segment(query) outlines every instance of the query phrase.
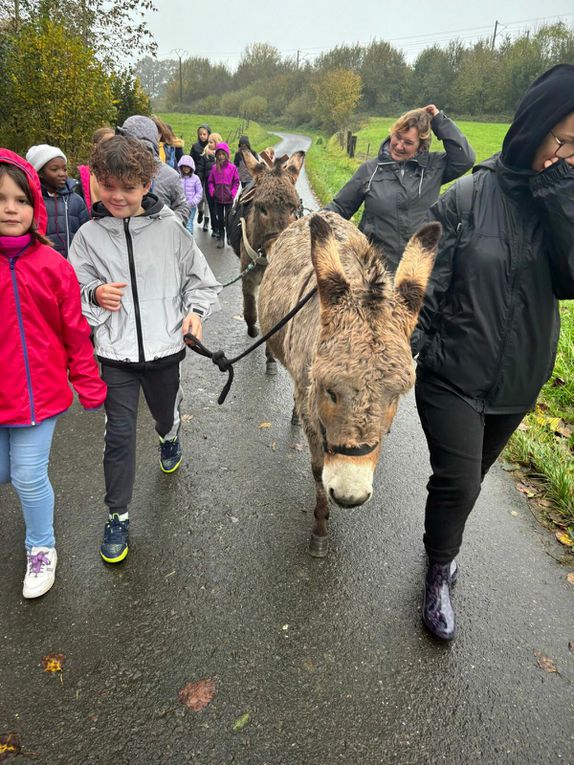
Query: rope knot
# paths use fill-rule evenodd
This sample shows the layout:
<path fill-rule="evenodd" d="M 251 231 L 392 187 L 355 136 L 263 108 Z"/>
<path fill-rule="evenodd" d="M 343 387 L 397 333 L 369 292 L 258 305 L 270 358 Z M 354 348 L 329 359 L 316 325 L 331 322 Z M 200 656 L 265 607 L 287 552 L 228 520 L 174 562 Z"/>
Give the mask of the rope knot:
<path fill-rule="evenodd" d="M 212 353 L 212 362 L 218 367 L 220 371 L 225 372 L 229 370 L 230 366 L 229 361 L 225 355 L 224 350 L 219 350 Z"/>

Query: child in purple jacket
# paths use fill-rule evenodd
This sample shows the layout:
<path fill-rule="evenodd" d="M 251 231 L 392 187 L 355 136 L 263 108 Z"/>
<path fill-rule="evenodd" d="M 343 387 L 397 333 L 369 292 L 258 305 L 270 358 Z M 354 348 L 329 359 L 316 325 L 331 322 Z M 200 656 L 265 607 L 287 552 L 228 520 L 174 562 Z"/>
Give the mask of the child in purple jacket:
<path fill-rule="evenodd" d="M 209 193 L 214 201 L 215 230 L 218 241 L 217 248 L 222 249 L 225 244 L 225 234 L 227 219 L 240 183 L 238 171 L 235 165 L 229 161 L 230 155 L 230 150 L 227 143 L 221 142 L 216 145 L 215 152 L 215 163 L 209 175 L 207 183 Z"/>
<path fill-rule="evenodd" d="M 193 226 L 196 213 L 199 204 L 203 196 L 203 189 L 201 181 L 195 173 L 195 163 L 191 156 L 187 155 L 183 155 L 178 161 L 178 165 L 181 178 L 180 179 L 185 197 L 190 209 L 190 214 L 186 226 L 188 231 L 193 235 Z"/>

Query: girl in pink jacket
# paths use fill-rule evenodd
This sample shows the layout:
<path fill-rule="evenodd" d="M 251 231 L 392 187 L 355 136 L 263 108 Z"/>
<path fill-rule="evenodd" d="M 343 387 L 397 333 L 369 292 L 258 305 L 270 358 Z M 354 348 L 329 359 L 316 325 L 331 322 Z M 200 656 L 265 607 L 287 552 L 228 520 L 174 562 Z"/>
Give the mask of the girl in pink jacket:
<path fill-rule="evenodd" d="M 81 310 L 79 286 L 73 267 L 52 248 L 45 236 L 47 218 L 38 175 L 30 164 L 13 152 L 0 147 L 0 369 L 0 483 L 12 483 L 20 499 L 26 530 L 27 567 L 23 589 L 24 598 L 38 597 L 48 591 L 54 582 L 57 559 L 53 526 L 54 494 L 48 475 L 49 452 L 57 417 L 71 405 L 73 397 L 68 381 L 68 375 L 85 409 L 99 408 L 105 399 L 106 387 L 99 375 L 90 340 L 90 330 Z"/>
<path fill-rule="evenodd" d="M 221 142 L 215 146 L 215 157 L 216 161 L 209 175 L 207 183 L 209 192 L 214 202 L 215 233 L 218 240 L 217 249 L 223 249 L 225 242 L 225 233 L 227 221 L 235 196 L 240 184 L 239 174 L 236 166 L 229 161 L 230 155 L 230 150 L 227 143 Z"/>

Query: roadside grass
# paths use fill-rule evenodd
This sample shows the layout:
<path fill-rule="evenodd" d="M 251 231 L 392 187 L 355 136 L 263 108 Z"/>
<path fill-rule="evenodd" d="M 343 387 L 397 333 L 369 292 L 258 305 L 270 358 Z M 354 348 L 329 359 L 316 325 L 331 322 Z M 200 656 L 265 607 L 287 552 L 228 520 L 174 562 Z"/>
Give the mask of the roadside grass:
<path fill-rule="evenodd" d="M 229 144 L 233 158 L 240 135 L 244 134 L 248 135 L 253 149 L 259 151 L 277 142 L 277 138 L 258 123 L 251 120 L 248 127 L 243 119 L 218 115 L 203 115 L 176 113 L 157 113 L 161 118 L 171 125 L 176 135 L 184 139 L 184 150 L 187 154 L 197 139 L 197 128 L 202 124 L 209 124 L 212 130 L 220 134 L 225 142 Z"/>
<path fill-rule="evenodd" d="M 539 509 L 550 521 L 567 530 L 566 538 L 574 542 L 574 305 L 570 302 L 563 302 L 560 307 L 562 327 L 557 359 L 552 377 L 542 390 L 536 410 L 527 416 L 510 441 L 504 454 L 507 459 L 522 466 L 526 476 L 541 490 L 546 501 Z M 357 137 L 356 158 L 348 158 L 337 137 L 305 131 L 312 139 L 305 164 L 311 184 L 321 203 L 328 204 L 366 158 L 375 156 L 393 120 L 389 119 L 373 118 L 356 132 Z M 457 122 L 475 150 L 478 163 L 500 150 L 507 125 L 487 123 Z M 430 150 L 441 150 L 441 143 L 434 139 Z M 357 223 L 361 213 L 360 209 L 353 218 Z"/>

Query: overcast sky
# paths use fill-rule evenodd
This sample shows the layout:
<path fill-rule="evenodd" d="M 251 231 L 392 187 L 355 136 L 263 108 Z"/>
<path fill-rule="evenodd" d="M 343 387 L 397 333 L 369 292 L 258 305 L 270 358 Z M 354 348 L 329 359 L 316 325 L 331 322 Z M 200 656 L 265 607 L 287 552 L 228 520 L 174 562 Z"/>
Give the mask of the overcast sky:
<path fill-rule="evenodd" d="M 159 58 L 174 58 L 173 48 L 186 52 L 182 55 L 200 56 L 224 63 L 232 70 L 236 68 L 242 52 L 248 44 L 255 42 L 269 43 L 279 49 L 283 56 L 295 56 L 299 49 L 301 59 L 312 60 L 322 52 L 341 44 L 368 43 L 373 39 L 386 40 L 403 50 L 408 60 L 413 61 L 419 51 L 435 43 L 442 45 L 455 38 L 467 43 L 492 35 L 496 19 L 500 24 L 498 33 L 515 35 L 521 31 L 560 19 L 574 26 L 574 0 L 515 0 L 444 0 L 440 2 L 413 0 L 392 1 L 378 0 L 317 0 L 242 0 L 199 3 L 193 0 L 155 0 L 158 11 L 148 16 L 148 22 L 159 46 Z"/>

